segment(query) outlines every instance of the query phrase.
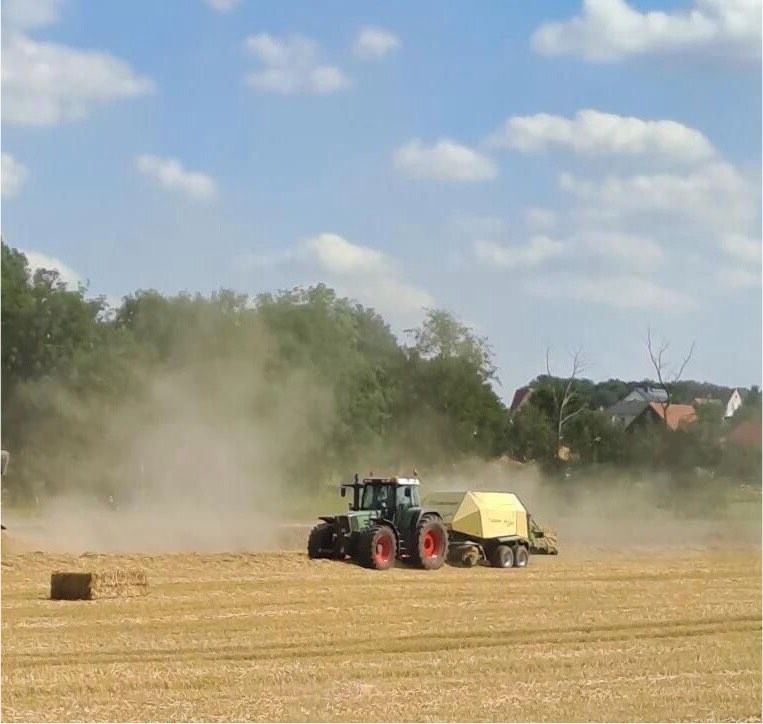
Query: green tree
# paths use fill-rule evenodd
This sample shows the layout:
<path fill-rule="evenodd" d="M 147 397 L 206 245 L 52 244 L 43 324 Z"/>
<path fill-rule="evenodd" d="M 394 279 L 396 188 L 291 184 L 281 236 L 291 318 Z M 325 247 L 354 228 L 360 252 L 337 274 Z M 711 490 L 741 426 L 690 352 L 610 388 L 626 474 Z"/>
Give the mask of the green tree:
<path fill-rule="evenodd" d="M 554 458 L 556 450 L 556 437 L 553 424 L 551 420 L 541 407 L 534 404 L 527 404 L 520 411 L 509 418 L 506 425 L 506 450 L 511 457 L 522 462 L 537 461 L 548 461 Z"/>
<path fill-rule="evenodd" d="M 447 311 L 436 309 L 428 309 L 421 327 L 407 331 L 413 338 L 415 352 L 424 359 L 440 359 L 457 358 L 463 360 L 472 368 L 478 371 L 484 380 L 496 380 L 496 369 L 493 359 L 493 353 L 486 338 L 477 335 L 468 327 L 457 320 Z"/>

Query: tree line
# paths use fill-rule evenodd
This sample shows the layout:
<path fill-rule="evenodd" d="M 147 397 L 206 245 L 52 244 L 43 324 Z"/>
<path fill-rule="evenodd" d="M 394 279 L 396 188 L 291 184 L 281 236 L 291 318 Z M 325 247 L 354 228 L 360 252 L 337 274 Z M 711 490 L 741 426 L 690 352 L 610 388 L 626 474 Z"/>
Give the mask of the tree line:
<path fill-rule="evenodd" d="M 628 392 L 631 384 L 614 379 L 599 383 L 541 375 L 532 383 L 536 393 L 519 412 L 512 414 L 497 392 L 497 374 L 490 343 L 444 310 L 428 309 L 422 323 L 399 339 L 380 315 L 321 284 L 250 297 L 227 289 L 210 295 L 192 294 L 164 295 L 152 290 L 135 291 L 114 309 L 82 288 L 69 289 L 55 270 L 31 270 L 23 253 L 2 243 L 2 446 L 13 455 L 13 473 L 3 480 L 4 488 L 16 499 L 73 488 L 104 490 L 128 485 L 142 461 L 130 458 L 138 432 L 159 424 L 168 387 L 157 389 L 157 380 L 172 380 L 182 399 L 173 408 L 209 421 L 208 429 L 222 436 L 229 419 L 250 422 L 282 447 L 271 458 L 289 484 L 302 489 L 356 469 L 409 466 L 438 470 L 466 457 L 540 462 L 552 474 L 566 465 L 558 456 L 558 396 L 569 385 L 564 444 L 574 451 L 577 464 L 609 464 L 690 470 L 698 466 L 743 480 L 760 473 L 760 456 L 743 462 L 720 443 L 722 421 L 709 413 L 684 433 L 653 429 L 630 435 L 614 426 L 601 411 Z M 682 382 L 671 389 L 675 401 L 720 393 L 714 386 Z M 746 391 L 745 414 L 760 415 L 760 392 Z"/>

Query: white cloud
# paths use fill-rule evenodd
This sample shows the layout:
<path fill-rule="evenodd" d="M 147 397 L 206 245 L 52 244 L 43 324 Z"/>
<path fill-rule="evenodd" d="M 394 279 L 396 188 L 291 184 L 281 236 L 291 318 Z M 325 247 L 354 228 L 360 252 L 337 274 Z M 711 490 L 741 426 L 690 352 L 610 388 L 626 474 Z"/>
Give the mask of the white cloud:
<path fill-rule="evenodd" d="M 448 226 L 460 237 L 467 236 L 471 238 L 494 238 L 506 233 L 507 229 L 506 221 L 502 218 L 495 216 L 486 216 L 458 213 L 450 214 L 448 221 Z"/>
<path fill-rule="evenodd" d="M 435 306 L 435 299 L 430 293 L 423 289 L 393 276 L 386 277 L 373 277 L 364 282 L 356 279 L 348 278 L 337 283 L 338 288 L 349 297 L 355 298 L 394 320 L 416 320 L 421 318 L 424 309 Z"/>
<path fill-rule="evenodd" d="M 324 233 L 307 242 L 307 247 L 314 255 L 322 269 L 331 273 L 342 275 L 360 274 L 383 275 L 390 273 L 390 264 L 383 253 L 374 249 L 354 244 L 335 234 Z"/>
<path fill-rule="evenodd" d="M 420 313 L 423 308 L 434 304 L 434 299 L 428 292 L 403 280 L 394 261 L 384 253 L 372 248 L 354 244 L 335 234 L 324 233 L 308 241 L 305 246 L 309 254 L 320 270 L 328 275 L 347 294 L 396 317 Z"/>
<path fill-rule="evenodd" d="M 434 299 L 428 292 L 404 279 L 395 260 L 383 252 L 373 248 L 353 243 L 334 233 L 323 233 L 301 243 L 295 247 L 272 253 L 248 255 L 237 262 L 245 268 L 271 268 L 278 265 L 293 264 L 312 269 L 319 274 L 341 294 L 348 296 L 375 308 L 384 315 L 396 320 L 414 321 L 420 318 L 422 308 L 434 305 Z"/>
<path fill-rule="evenodd" d="M 333 93 L 349 86 L 350 81 L 339 67 L 319 63 L 319 46 L 312 40 L 299 35 L 280 38 L 264 33 L 247 37 L 245 44 L 246 50 L 260 61 L 264 67 L 260 70 L 250 73 L 247 77 L 247 83 L 258 90 L 286 95 L 304 93 L 321 95 Z"/>
<path fill-rule="evenodd" d="M 556 214 L 553 210 L 536 207 L 526 209 L 525 216 L 525 224 L 529 231 L 536 232 L 547 231 L 555 227 L 556 222 Z"/>
<path fill-rule="evenodd" d="M 596 255 L 617 259 L 627 262 L 631 266 L 646 268 L 652 267 L 661 261 L 664 256 L 663 248 L 650 238 L 617 232 L 588 231 L 579 235 L 584 246 Z"/>
<path fill-rule="evenodd" d="M 248 271 L 256 269 L 263 270 L 267 270 L 272 269 L 280 265 L 297 261 L 304 261 L 304 254 L 297 249 L 283 249 L 278 251 L 268 252 L 249 252 L 239 255 L 235 259 L 235 263 L 237 268 Z"/>
<path fill-rule="evenodd" d="M 418 139 L 412 141 L 396 150 L 394 157 L 395 166 L 401 171 L 412 178 L 445 181 L 474 182 L 494 179 L 497 174 L 497 169 L 493 161 L 473 150 L 448 139 L 442 139 L 428 148 Z"/>
<path fill-rule="evenodd" d="M 15 2 L 3 7 L 3 56 L 2 60 L 3 120 L 14 125 L 47 126 L 86 118 L 93 107 L 122 99 L 137 97 L 150 93 L 155 89 L 152 81 L 135 73 L 127 63 L 105 52 L 86 51 L 55 43 L 37 41 L 28 35 L 29 30 L 53 23 L 57 20 L 59 3 L 48 0 L 44 2 Z"/>
<path fill-rule="evenodd" d="M 760 265 L 761 259 L 761 240 L 748 237 L 738 234 L 731 234 L 724 236 L 721 242 L 721 247 L 725 253 L 741 262 L 745 262 L 756 265 Z"/>
<path fill-rule="evenodd" d="M 500 243 L 494 239 L 506 233 L 484 237 L 472 243 L 473 254 L 482 263 L 496 268 L 511 269 L 538 267 L 564 255 L 570 264 L 578 261 L 587 265 L 593 257 L 608 261 L 607 267 L 622 267 L 646 271 L 651 270 L 664 259 L 664 252 L 660 244 L 646 236 L 626 233 L 618 229 L 609 230 L 578 228 L 573 228 L 561 239 L 554 239 L 542 234 L 536 234 L 525 243 Z M 527 211 L 540 211 L 535 208 Z"/>
<path fill-rule="evenodd" d="M 202 200 L 212 200 L 216 195 L 216 187 L 212 178 L 202 173 L 187 171 L 178 160 L 171 158 L 164 158 L 145 154 L 136 157 L 136 166 L 141 173 L 153 179 L 166 188 L 179 191 L 195 199 Z"/>
<path fill-rule="evenodd" d="M 590 210 L 602 219 L 621 220 L 625 217 L 646 221 L 644 214 L 677 219 L 687 228 L 701 228 L 707 231 L 708 225 L 717 231 L 748 229 L 754 223 L 758 211 L 759 191 L 753 183 L 727 162 L 718 162 L 703 166 L 685 174 L 664 173 L 627 176 L 608 176 L 602 181 L 592 181 L 569 174 L 560 174 L 560 187 L 588 205 Z"/>
<path fill-rule="evenodd" d="M 509 269 L 537 266 L 564 253 L 566 247 L 563 243 L 544 236 L 535 236 L 525 245 L 503 245 L 490 241 L 474 241 L 474 251 L 479 260 L 489 265 Z"/>
<path fill-rule="evenodd" d="M 503 128 L 490 137 L 489 142 L 495 146 L 515 149 L 524 152 L 540 152 L 556 147 L 570 150 L 578 154 L 591 155 L 657 156 L 679 161 L 690 162 L 706 161 L 714 156 L 715 152 L 710 142 L 700 131 L 671 120 L 645 120 L 587 109 L 578 112 L 574 118 L 570 118 L 542 113 L 531 116 L 515 116 L 508 119 Z"/>
<path fill-rule="evenodd" d="M 743 268 L 735 267 L 726 267 L 719 270 L 717 274 L 717 278 L 720 286 L 728 289 L 737 290 L 747 289 L 761 284 L 761 276 L 760 271 L 753 272 Z"/>
<path fill-rule="evenodd" d="M 641 12 L 635 9 L 625 0 L 584 0 L 581 14 L 565 22 L 556 22 L 543 25 L 533 34 L 531 44 L 536 51 L 548 56 L 575 55 L 596 62 L 614 62 L 630 56 L 680 54 L 689 54 L 705 59 L 709 57 L 742 61 L 758 61 L 761 55 L 761 0 L 696 0 L 690 9 L 670 12 L 655 11 Z"/>
<path fill-rule="evenodd" d="M 761 239 L 749 237 L 739 234 L 728 234 L 721 240 L 721 248 L 734 264 L 733 266 L 722 266 L 717 272 L 717 278 L 721 287 L 733 290 L 740 290 L 750 288 L 761 284 L 761 266 L 762 248 Z"/>
<path fill-rule="evenodd" d="M 77 290 L 80 284 L 84 284 L 84 280 L 81 275 L 57 258 L 36 251 L 20 250 L 26 256 L 32 276 L 37 269 L 56 270 L 68 289 L 73 290 Z"/>
<path fill-rule="evenodd" d="M 225 13 L 230 11 L 236 7 L 239 4 L 240 0 L 204 0 L 205 3 L 212 9 L 220 13 Z"/>
<path fill-rule="evenodd" d="M 664 287 L 651 280 L 636 275 L 600 276 L 593 277 L 561 274 L 554 277 L 545 277 L 527 281 L 524 288 L 531 294 L 544 298 L 552 299 L 571 300 L 623 309 L 659 309 L 677 311 L 684 311 L 695 306 L 695 299 L 675 289 Z"/>
<path fill-rule="evenodd" d="M 19 249 L 27 257 L 30 279 L 38 269 L 54 270 L 58 273 L 60 281 L 64 283 L 67 290 L 77 292 L 80 286 L 87 287 L 87 280 L 78 272 L 57 258 L 41 252 Z M 108 306 L 115 309 L 122 305 L 122 298 L 111 294 L 95 294 L 91 292 L 86 295 L 90 298 L 97 297 L 102 297 Z"/>
<path fill-rule="evenodd" d="M 373 27 L 365 27 L 359 32 L 355 40 L 353 47 L 353 51 L 356 56 L 364 60 L 378 59 L 397 49 L 400 45 L 400 41 L 396 35 L 384 29 Z"/>
<path fill-rule="evenodd" d="M 27 167 L 18 161 L 10 154 L 6 153 L 2 153 L 2 164 L 0 169 L 0 173 L 2 184 L 2 198 L 10 198 L 16 195 L 25 182 L 28 176 L 28 171 Z"/>
<path fill-rule="evenodd" d="M 41 27 L 55 23 L 58 19 L 62 2 L 61 0 L 4 0 L 3 7 L 2 21 L 5 26 L 17 30 L 26 30 Z"/>

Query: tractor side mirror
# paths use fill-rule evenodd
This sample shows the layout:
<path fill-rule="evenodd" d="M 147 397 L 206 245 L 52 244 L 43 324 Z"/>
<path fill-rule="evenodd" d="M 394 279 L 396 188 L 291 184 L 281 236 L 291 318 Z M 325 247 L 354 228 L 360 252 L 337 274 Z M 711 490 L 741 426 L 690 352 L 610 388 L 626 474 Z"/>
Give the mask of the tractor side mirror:
<path fill-rule="evenodd" d="M 340 494 L 342 498 L 346 497 L 346 488 L 342 487 L 340 489 Z"/>
<path fill-rule="evenodd" d="M 404 496 L 409 499 L 411 498 L 411 489 L 410 487 L 406 487 L 405 489 L 404 487 Z"/>

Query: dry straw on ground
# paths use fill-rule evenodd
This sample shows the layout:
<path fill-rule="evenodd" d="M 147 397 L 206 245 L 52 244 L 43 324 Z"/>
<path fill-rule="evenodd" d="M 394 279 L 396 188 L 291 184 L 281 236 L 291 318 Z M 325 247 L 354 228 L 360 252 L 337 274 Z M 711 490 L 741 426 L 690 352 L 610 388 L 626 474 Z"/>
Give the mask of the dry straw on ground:
<path fill-rule="evenodd" d="M 331 561 L 309 561 L 301 553 L 70 556 L 35 553 L 2 557 L 2 721 L 759 721 L 761 713 L 761 588 L 760 549 L 636 549 L 622 552 L 572 551 L 568 545 L 558 557 L 534 557 L 526 570 L 444 568 L 433 573 L 399 567 L 381 573 Z M 47 599 L 50 571 L 116 568 L 143 567 L 151 580 L 151 596 L 103 600 L 96 605 L 64 605 Z"/>
<path fill-rule="evenodd" d="M 148 593 L 148 585 L 146 573 L 142 570 L 133 568 L 116 568 L 108 570 L 93 572 L 55 572 L 51 574 L 51 580 L 50 599 L 55 600 L 86 600 L 140 596 Z"/>

